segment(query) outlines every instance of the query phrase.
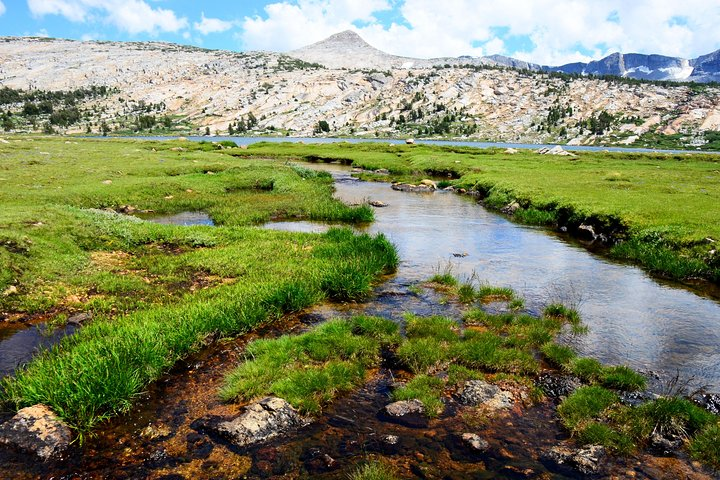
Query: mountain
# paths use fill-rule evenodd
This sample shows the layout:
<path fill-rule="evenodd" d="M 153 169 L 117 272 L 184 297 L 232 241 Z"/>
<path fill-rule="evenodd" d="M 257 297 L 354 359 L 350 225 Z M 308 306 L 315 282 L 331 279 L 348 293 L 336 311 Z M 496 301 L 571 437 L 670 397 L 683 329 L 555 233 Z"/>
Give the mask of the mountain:
<path fill-rule="evenodd" d="M 500 55 L 477 57 L 467 56 L 425 59 L 421 59 L 390 55 L 368 44 L 354 31 L 344 31 L 314 44 L 289 52 L 288 55 L 313 63 L 317 63 L 330 68 L 361 68 L 383 70 L 467 65 L 478 66 L 498 66 L 526 70 L 562 72 L 572 74 L 603 76 L 608 75 L 646 80 L 703 82 L 720 81 L 720 50 L 696 59 L 688 59 L 656 55 L 614 53 L 602 59 L 586 63 L 575 63 L 559 66 L 544 66 Z"/>
<path fill-rule="evenodd" d="M 62 133 L 98 132 L 101 128 L 119 132 L 166 133 L 227 133 L 232 124 L 233 131 L 298 136 L 312 136 L 320 121 L 327 121 L 331 135 L 378 137 L 393 136 L 449 137 L 530 143 L 565 142 L 574 144 L 613 143 L 644 145 L 670 133 L 678 144 L 704 145 L 720 128 L 720 88 L 711 85 L 701 90 L 673 84 L 639 84 L 586 77 L 555 77 L 546 75 L 539 66 L 504 57 L 463 57 L 420 60 L 390 55 L 371 47 L 356 35 L 344 33 L 287 55 L 269 52 L 234 52 L 209 50 L 158 42 L 86 42 L 41 38 L 0 37 L 0 123 L 9 132 L 55 130 Z M 596 71 L 639 72 L 641 66 L 654 70 L 687 67 L 664 57 L 650 59 L 619 55 L 597 65 Z M 54 98 L 36 90 L 74 90 L 104 86 L 103 95 L 91 95 L 63 105 L 55 104 L 55 115 L 40 110 L 42 98 Z M 720 55 L 716 52 L 688 62 L 698 78 L 715 79 Z M 25 89 L 26 97 L 5 89 Z M 581 73 L 588 65 L 576 64 L 574 70 Z M 500 65 L 514 67 L 505 69 L 487 68 Z M 604 124 L 597 121 L 603 113 Z"/>

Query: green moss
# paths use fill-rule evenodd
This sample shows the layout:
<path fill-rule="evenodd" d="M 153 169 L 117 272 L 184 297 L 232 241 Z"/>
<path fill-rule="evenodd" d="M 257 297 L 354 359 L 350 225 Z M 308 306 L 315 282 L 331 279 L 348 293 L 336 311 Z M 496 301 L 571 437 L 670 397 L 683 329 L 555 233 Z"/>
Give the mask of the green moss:
<path fill-rule="evenodd" d="M 383 461 L 371 461 L 359 467 L 348 476 L 352 480 L 398 480 L 399 478 L 393 468 Z"/>

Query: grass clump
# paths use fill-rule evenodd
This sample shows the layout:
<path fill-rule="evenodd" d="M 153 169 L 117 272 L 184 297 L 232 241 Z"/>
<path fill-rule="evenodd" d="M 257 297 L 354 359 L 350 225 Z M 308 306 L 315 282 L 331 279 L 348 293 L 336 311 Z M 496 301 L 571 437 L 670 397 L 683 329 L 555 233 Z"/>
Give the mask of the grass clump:
<path fill-rule="evenodd" d="M 430 317 L 420 317 L 413 315 L 407 315 L 406 318 L 405 328 L 408 338 L 432 338 L 440 341 L 451 342 L 457 341 L 459 337 L 459 326 L 456 321 L 450 318 L 436 316 Z"/>
<path fill-rule="evenodd" d="M 417 375 L 412 380 L 402 387 L 393 391 L 392 396 L 394 401 L 418 399 L 424 406 L 428 417 L 435 417 L 443 411 L 445 405 L 442 401 L 442 396 L 445 386 L 445 382 L 441 379 L 436 377 L 425 375 Z"/>
<path fill-rule="evenodd" d="M 614 366 L 604 367 L 600 376 L 600 383 L 606 387 L 618 390 L 629 391 L 643 390 L 646 386 L 646 381 L 645 377 L 626 366 Z"/>
<path fill-rule="evenodd" d="M 368 462 L 359 467 L 348 476 L 352 480 L 400 480 L 393 468 L 385 462 L 380 460 Z"/>
<path fill-rule="evenodd" d="M 558 413 L 563 423 L 571 432 L 575 433 L 583 429 L 586 424 L 600 417 L 603 412 L 612 405 L 619 401 L 618 397 L 613 392 L 598 386 L 585 386 L 578 389 L 566 398 L 558 407 Z"/>
<path fill-rule="evenodd" d="M 477 290 L 477 298 L 482 302 L 490 302 L 505 301 L 510 302 L 515 299 L 515 292 L 509 287 L 499 287 L 486 284 L 481 284 Z"/>
<path fill-rule="evenodd" d="M 697 460 L 716 469 L 720 469 L 720 425 L 716 423 L 709 426 L 699 433 L 690 443 L 689 450 L 692 457 Z"/>
<path fill-rule="evenodd" d="M 407 340 L 401 344 L 396 353 L 400 361 L 404 365 L 412 372 L 417 374 L 426 373 L 436 369 L 449 360 L 449 348 L 448 344 L 433 338 L 413 338 Z"/>
<path fill-rule="evenodd" d="M 226 376 L 220 395 L 226 401 L 239 400 L 248 401 L 261 396 L 273 394 L 282 397 L 303 413 L 316 415 L 338 395 L 354 388 L 364 381 L 367 369 L 377 365 L 380 359 L 380 351 L 385 339 L 394 338 L 397 333 L 397 325 L 390 321 L 368 317 L 362 317 L 350 320 L 333 320 L 320 325 L 307 333 L 295 336 L 286 336 L 271 340 L 258 340 L 247 346 L 246 361 Z"/>
<path fill-rule="evenodd" d="M 570 364 L 576 357 L 575 352 L 569 347 L 552 342 L 548 342 L 541 347 L 541 351 L 545 359 L 551 364 L 556 367 L 562 368 Z"/>

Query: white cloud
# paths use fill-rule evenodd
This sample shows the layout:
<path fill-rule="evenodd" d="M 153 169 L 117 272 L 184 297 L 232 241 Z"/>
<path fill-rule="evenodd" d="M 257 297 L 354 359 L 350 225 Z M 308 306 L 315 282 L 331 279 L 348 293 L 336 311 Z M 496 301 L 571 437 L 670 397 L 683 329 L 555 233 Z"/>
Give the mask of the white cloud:
<path fill-rule="evenodd" d="M 143 0 L 28 0 L 28 6 L 33 16 L 60 15 L 71 21 L 87 23 L 99 21 L 113 25 L 119 29 L 131 34 L 146 33 L 155 35 L 161 32 L 176 32 L 188 26 L 187 18 L 177 16 L 172 10 L 152 7 Z"/>
<path fill-rule="evenodd" d="M 367 0 L 360 2 L 353 0 L 298 0 L 268 4 L 265 8 L 265 16 L 246 17 L 242 23 L 243 31 L 239 36 L 245 48 L 281 51 L 297 48 L 320 40 L 335 33 L 353 28 L 353 22 L 360 21 L 374 23 L 373 13 L 390 9 L 390 4 L 385 0 Z"/>
<path fill-rule="evenodd" d="M 234 23 L 229 21 L 225 21 L 220 19 L 214 18 L 206 18 L 203 11 L 201 14 L 201 21 L 193 23 L 193 28 L 198 31 L 204 35 L 207 35 L 211 33 L 218 33 L 226 31 L 233 27 Z"/>
<path fill-rule="evenodd" d="M 0 0 L 0 16 L 4 14 L 6 10 L 6 8 L 3 2 Z"/>
<path fill-rule="evenodd" d="M 633 0 L 516 0 L 505 2 L 490 0 L 406 0 L 399 1 L 371 0 L 363 2 L 347 0 L 286 0 L 266 5 L 264 15 L 245 19 L 239 37 L 246 48 L 284 51 L 309 44 L 346 29 L 354 29 L 374 46 L 390 53 L 424 58 L 445 56 L 476 55 L 499 53 L 539 63 L 553 65 L 595 59 L 616 51 L 661 54 L 674 56 L 693 57 L 720 49 L 720 3 L 716 0 Z M 381 24 L 373 16 L 396 5 L 401 21 L 388 25 Z"/>

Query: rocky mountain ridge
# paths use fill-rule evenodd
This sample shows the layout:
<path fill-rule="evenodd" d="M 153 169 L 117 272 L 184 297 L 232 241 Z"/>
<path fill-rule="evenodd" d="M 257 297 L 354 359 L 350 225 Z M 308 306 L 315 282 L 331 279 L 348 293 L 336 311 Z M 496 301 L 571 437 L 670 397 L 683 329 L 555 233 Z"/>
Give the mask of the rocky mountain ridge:
<path fill-rule="evenodd" d="M 60 132 L 98 132 L 102 122 L 111 131 L 169 133 L 241 133 L 294 135 L 402 136 L 538 143 L 557 142 L 575 144 L 616 143 L 642 146 L 668 135 L 685 145 L 703 146 L 713 132 L 720 131 L 720 90 L 716 86 L 655 84 L 568 76 L 541 71 L 498 69 L 500 62 L 472 64 L 462 57 L 454 63 L 425 64 L 386 69 L 358 66 L 351 69 L 337 65 L 327 68 L 318 64 L 322 58 L 290 53 L 303 58 L 274 53 L 213 51 L 162 43 L 85 42 L 31 38 L 0 38 L 0 86 L 14 89 L 67 90 L 95 86 L 111 87 L 109 94 L 80 103 L 77 123 L 53 126 Z M 52 119 L 40 113 L 24 122 L 17 113 L 24 109 L 23 103 L 0 105 L 4 128 L 10 131 L 38 131 Z M 367 61 L 387 61 L 387 54 L 358 45 L 366 54 Z M 153 122 L 142 123 L 142 117 L 165 118 L 168 126 L 160 132 Z M 331 58 L 333 44 L 316 50 Z M 702 65 L 717 63 L 717 57 L 709 56 Z M 389 57 L 392 62 L 408 62 L 401 57 Z"/>

